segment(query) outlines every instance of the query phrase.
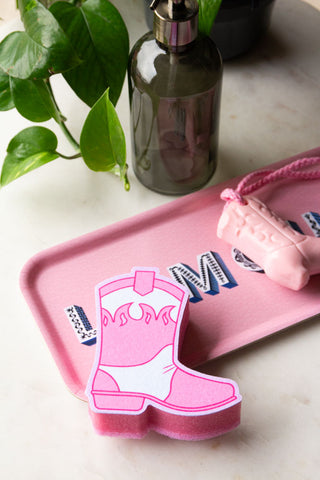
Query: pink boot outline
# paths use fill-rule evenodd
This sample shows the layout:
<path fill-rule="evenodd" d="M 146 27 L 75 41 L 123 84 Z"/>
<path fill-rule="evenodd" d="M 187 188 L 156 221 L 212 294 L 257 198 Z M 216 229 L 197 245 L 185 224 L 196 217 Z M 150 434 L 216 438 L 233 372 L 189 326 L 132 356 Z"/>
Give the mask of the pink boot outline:
<path fill-rule="evenodd" d="M 178 358 L 183 336 L 187 322 L 188 293 L 184 287 L 158 274 L 158 269 L 144 268 L 133 268 L 131 274 L 115 277 L 98 285 L 96 289 L 98 328 L 96 357 L 86 390 L 89 401 L 93 423 L 98 433 L 140 438 L 151 429 L 175 438 L 192 439 L 209 438 L 230 430 L 239 424 L 241 398 L 237 384 L 231 380 L 202 374 L 188 368 L 181 364 Z"/>

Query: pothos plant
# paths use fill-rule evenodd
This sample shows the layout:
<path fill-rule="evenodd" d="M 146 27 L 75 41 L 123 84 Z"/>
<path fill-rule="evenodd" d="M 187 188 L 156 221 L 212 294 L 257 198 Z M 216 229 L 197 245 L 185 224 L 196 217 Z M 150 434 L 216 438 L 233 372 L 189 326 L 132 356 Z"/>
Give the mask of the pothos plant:
<path fill-rule="evenodd" d="M 122 179 L 125 189 L 129 189 L 127 172 L 125 136 L 115 109 L 118 100 L 122 90 L 129 54 L 129 40 L 127 28 L 118 10 L 107 0 L 16 0 L 25 30 L 11 33 L 0 43 L 0 110 L 5 111 L 15 108 L 20 114 L 31 122 L 40 123 L 51 119 L 55 120 L 74 149 L 74 153 L 70 156 L 58 151 L 58 141 L 54 132 L 42 126 L 31 126 L 18 133 L 9 143 L 0 178 L 0 185 L 4 186 L 23 175 L 58 158 L 73 159 L 81 157 L 91 170 L 112 172 Z M 66 119 L 56 101 L 50 80 L 56 74 L 61 74 L 77 96 L 91 108 L 84 122 L 79 139 L 75 139 L 67 127 Z M 209 35 L 212 24 L 220 6 L 221 0 L 199 0 L 199 30 Z"/>

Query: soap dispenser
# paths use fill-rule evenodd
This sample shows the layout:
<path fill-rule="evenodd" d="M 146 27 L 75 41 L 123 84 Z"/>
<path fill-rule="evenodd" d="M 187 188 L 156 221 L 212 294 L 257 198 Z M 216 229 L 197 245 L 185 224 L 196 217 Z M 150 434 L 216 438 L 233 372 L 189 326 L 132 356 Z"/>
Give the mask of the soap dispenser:
<path fill-rule="evenodd" d="M 150 189 L 164 194 L 179 195 L 186 194 L 199 189 L 205 185 L 212 176 L 216 168 L 222 75 L 222 63 L 220 54 L 210 37 L 198 35 L 198 3 L 194 0 L 152 0 L 150 7 L 154 12 L 154 31 L 146 34 L 135 44 L 130 55 L 128 76 L 131 118 L 131 131 L 133 156 L 132 161 L 135 174 L 141 183 Z"/>

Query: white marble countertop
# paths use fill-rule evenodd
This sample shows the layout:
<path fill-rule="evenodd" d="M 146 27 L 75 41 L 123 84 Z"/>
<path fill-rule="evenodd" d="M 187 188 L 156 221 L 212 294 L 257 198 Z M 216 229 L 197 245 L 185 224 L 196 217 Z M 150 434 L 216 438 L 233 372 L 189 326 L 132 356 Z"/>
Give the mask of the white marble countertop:
<path fill-rule="evenodd" d="M 14 182 L 0 191 L 1 234 L 0 238 L 1 274 L 0 279 L 2 348 L 1 353 L 1 437 L 0 460 L 2 479 L 70 479 L 87 480 L 158 479 L 162 478 L 255 480 L 268 479 L 312 480 L 319 477 L 320 413 L 319 353 L 320 331 L 319 317 L 269 339 L 215 361 L 203 368 L 205 372 L 233 378 L 239 384 L 243 399 L 241 427 L 225 436 L 201 442 L 177 441 L 152 433 L 140 441 L 100 437 L 93 432 L 86 405 L 69 393 L 20 292 L 18 280 L 22 266 L 34 254 L 43 249 L 174 199 L 147 191 L 137 182 L 130 169 L 131 191 L 127 194 L 118 180 L 106 174 L 97 174 L 88 170 L 80 159 L 71 162 L 59 159 Z M 221 115 L 219 165 L 212 184 L 320 145 L 320 10 L 320 0 L 310 0 L 310 4 L 297 0 L 277 0 L 269 33 L 258 47 L 248 55 L 225 64 Z M 78 135 L 87 110 L 70 91 L 62 79 L 57 79 L 55 87 L 64 112 L 70 120 L 70 129 Z M 118 7 L 127 22 L 132 43 L 146 31 L 142 5 L 139 0 L 117 1 L 113 3 Z M 4 158 L 9 139 L 30 124 L 14 110 L 0 115 L 0 159 Z M 18 22 L 7 0 L 0 0 L 0 16 L 8 19 L 0 25 L 1 37 L 17 28 Z M 126 85 L 117 108 L 129 145 L 128 98 Z M 67 148 L 60 136 L 61 145 Z"/>

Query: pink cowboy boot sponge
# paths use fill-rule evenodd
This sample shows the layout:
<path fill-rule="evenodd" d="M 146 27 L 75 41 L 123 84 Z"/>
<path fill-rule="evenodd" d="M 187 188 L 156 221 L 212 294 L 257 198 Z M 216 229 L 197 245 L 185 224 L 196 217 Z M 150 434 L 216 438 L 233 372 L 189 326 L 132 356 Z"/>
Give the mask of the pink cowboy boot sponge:
<path fill-rule="evenodd" d="M 187 306 L 188 295 L 185 289 L 171 280 L 159 275 L 155 269 L 140 268 L 127 275 L 116 277 L 98 286 L 96 291 L 97 309 L 99 320 L 98 339 L 95 363 L 87 387 L 87 391 L 94 427 L 100 434 L 117 435 L 141 439 L 150 429 L 174 438 L 191 439 L 202 439 L 212 437 L 230 430 L 239 424 L 241 398 L 236 384 L 232 381 L 199 373 L 183 366 L 178 359 L 183 334 L 186 327 L 188 312 Z"/>

